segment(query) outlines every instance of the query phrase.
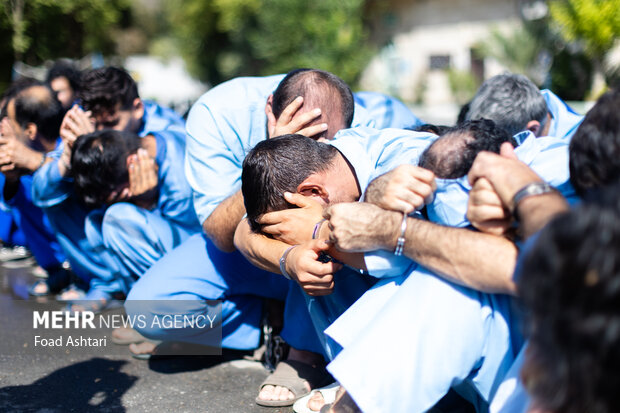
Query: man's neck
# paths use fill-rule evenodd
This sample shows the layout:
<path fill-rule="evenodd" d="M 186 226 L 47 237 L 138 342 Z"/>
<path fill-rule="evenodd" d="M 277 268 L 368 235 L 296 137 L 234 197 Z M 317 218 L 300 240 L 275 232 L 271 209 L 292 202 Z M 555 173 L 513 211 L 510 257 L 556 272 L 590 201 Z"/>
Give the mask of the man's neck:
<path fill-rule="evenodd" d="M 57 146 L 57 142 L 53 140 L 49 140 L 45 139 L 38 135 L 35 139 L 31 141 L 28 145 L 31 149 L 41 152 L 47 153 L 53 151 Z"/>
<path fill-rule="evenodd" d="M 340 177 L 344 182 L 347 187 L 355 188 L 354 192 L 356 201 L 361 197 L 361 190 L 358 178 L 355 170 L 352 165 L 342 153 L 338 152 L 335 161 L 336 167 L 339 172 Z"/>
<path fill-rule="evenodd" d="M 548 136 L 549 132 L 551 128 L 551 123 L 553 122 L 553 118 L 551 114 L 547 111 L 546 121 L 545 119 L 545 124 L 541 131 L 538 135 L 539 137 L 543 137 Z"/>

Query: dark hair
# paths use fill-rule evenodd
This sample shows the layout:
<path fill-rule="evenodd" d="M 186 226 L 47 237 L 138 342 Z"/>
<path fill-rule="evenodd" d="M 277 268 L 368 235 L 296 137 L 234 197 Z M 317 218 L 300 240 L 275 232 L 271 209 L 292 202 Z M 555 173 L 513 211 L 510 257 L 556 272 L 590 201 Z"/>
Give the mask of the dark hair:
<path fill-rule="evenodd" d="M 282 112 L 296 97 L 301 96 L 308 100 L 307 104 L 313 104 L 318 107 L 322 108 L 323 112 L 328 114 L 337 111 L 341 113 L 346 129 L 350 127 L 354 116 L 354 99 L 350 87 L 341 79 L 332 73 L 316 69 L 304 69 L 295 69 L 288 73 L 275 90 L 273 95 L 272 108 L 275 117 L 278 118 Z"/>
<path fill-rule="evenodd" d="M 27 77 L 20 77 L 12 82 L 8 88 L 4 92 L 1 98 L 2 104 L 0 118 L 7 116 L 6 111 L 6 107 L 9 101 L 14 97 L 21 91 L 31 86 L 40 85 L 44 85 L 44 83 L 37 80 L 33 78 Z"/>
<path fill-rule="evenodd" d="M 49 141 L 54 141 L 58 138 L 61 124 L 63 119 L 64 111 L 54 92 L 46 85 L 40 84 L 22 89 L 14 98 L 15 119 L 22 128 L 26 128 L 28 123 L 33 123 L 37 126 L 37 130 L 43 138 Z"/>
<path fill-rule="evenodd" d="M 71 169 L 74 179 L 76 193 L 85 204 L 90 207 L 98 207 L 105 204 L 110 194 L 121 186 L 129 182 L 129 177 L 127 165 L 127 157 L 136 152 L 141 146 L 141 139 L 135 133 L 111 130 L 103 130 L 80 136 L 75 142 L 72 150 Z"/>
<path fill-rule="evenodd" d="M 459 125 L 448 129 L 443 135 L 429 146 L 420 157 L 419 166 L 431 170 L 438 178 L 451 179 L 460 178 L 468 173 L 478 153 L 482 151 L 499 152 L 502 143 L 509 142 L 516 147 L 517 143 L 509 133 L 490 120 L 484 119 L 472 121 L 466 121 Z"/>
<path fill-rule="evenodd" d="M 58 60 L 51 66 L 47 73 L 46 78 L 46 83 L 51 83 L 55 78 L 65 77 L 68 81 L 71 88 L 76 92 L 80 89 L 80 78 L 81 74 L 77 67 L 68 61 Z"/>
<path fill-rule="evenodd" d="M 605 191 L 596 204 L 586 203 L 552 221 L 540 234 L 535 244 L 523 259 L 518 281 L 518 289 L 527 317 L 527 331 L 530 340 L 525 364 L 522 373 L 525 384 L 537 405 L 545 411 L 568 413 L 615 413 L 620 405 L 620 263 L 618 256 L 620 249 L 620 226 L 619 187 Z"/>
<path fill-rule="evenodd" d="M 523 75 L 507 73 L 495 76 L 485 81 L 469 104 L 469 108 L 465 120 L 491 119 L 500 127 L 507 130 L 511 136 L 526 130 L 528 121 L 535 120 L 539 122 L 543 127 L 545 123 L 548 111 L 546 101 L 535 84 Z"/>
<path fill-rule="evenodd" d="M 467 115 L 470 109 L 471 101 L 470 101 L 461 106 L 461 107 L 457 116 L 456 125 L 460 124 L 466 121 L 467 119 Z"/>
<path fill-rule="evenodd" d="M 262 141 L 255 146 L 248 154 L 243 162 L 242 177 L 242 193 L 249 223 L 253 231 L 259 232 L 261 228 L 256 220 L 263 214 L 267 212 L 280 210 L 293 207 L 283 199 L 284 192 L 296 192 L 298 186 L 310 175 L 326 170 L 332 162 L 338 151 L 335 147 L 300 135 L 283 135 L 283 136 Z"/>
<path fill-rule="evenodd" d="M 439 136 L 442 135 L 452 128 L 450 126 L 430 124 L 423 124 L 412 128 L 406 128 L 404 129 L 411 130 L 417 132 L 427 132 L 432 133 Z"/>
<path fill-rule="evenodd" d="M 135 99 L 139 97 L 136 83 L 129 74 L 124 69 L 110 66 L 84 72 L 81 78 L 81 89 L 76 93 L 82 105 L 85 110 L 90 110 L 96 115 L 106 111 L 113 111 L 118 103 L 123 111 L 131 108 Z"/>
<path fill-rule="evenodd" d="M 571 140 L 569 148 L 570 157 L 569 161 L 570 179 L 573 186 L 578 194 L 583 197 L 588 190 L 617 181 L 620 177 L 620 92 L 616 90 L 607 93 L 602 96 L 587 114 Z"/>

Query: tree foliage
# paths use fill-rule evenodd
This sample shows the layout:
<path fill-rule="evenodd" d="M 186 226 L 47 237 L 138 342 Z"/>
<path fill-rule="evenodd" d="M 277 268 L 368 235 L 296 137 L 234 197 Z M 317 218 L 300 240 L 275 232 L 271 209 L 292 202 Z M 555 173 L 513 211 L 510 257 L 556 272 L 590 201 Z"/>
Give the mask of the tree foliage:
<path fill-rule="evenodd" d="M 77 57 L 94 50 L 109 52 L 115 48 L 112 36 L 113 30 L 129 6 L 129 0 L 4 0 L 0 25 L 12 31 L 11 48 L 16 58 L 32 64 L 39 64 L 46 59 L 52 59 L 62 56 Z"/>
<path fill-rule="evenodd" d="M 214 0 L 210 1 L 196 0 L 169 0 L 167 5 L 173 28 L 181 50 L 191 70 L 203 80 L 216 83 L 236 76 L 254 74 L 270 74 L 284 72 L 296 67 L 316 67 L 336 73 L 348 82 L 355 83 L 370 56 L 365 41 L 367 37 L 363 21 L 364 0 L 315 0 L 311 2 L 303 0 Z"/>
<path fill-rule="evenodd" d="M 616 39 L 620 38 L 620 0 L 552 0 L 549 5 L 551 17 L 559 26 L 562 34 L 568 42 L 582 42 L 585 52 L 591 57 L 600 61 L 612 47 Z"/>
<path fill-rule="evenodd" d="M 543 82 L 546 70 L 543 63 L 544 59 L 545 45 L 540 38 L 534 35 L 524 26 L 520 26 L 515 29 L 510 31 L 501 31 L 497 28 L 493 29 L 488 38 L 478 44 L 476 49 L 480 55 L 485 56 L 493 57 L 512 72 L 524 74 L 540 85 Z"/>

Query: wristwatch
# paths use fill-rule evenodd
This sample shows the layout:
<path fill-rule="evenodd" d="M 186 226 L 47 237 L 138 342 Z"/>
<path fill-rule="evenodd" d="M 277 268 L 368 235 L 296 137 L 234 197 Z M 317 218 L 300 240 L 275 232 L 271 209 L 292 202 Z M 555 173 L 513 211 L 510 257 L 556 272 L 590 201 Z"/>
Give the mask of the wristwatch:
<path fill-rule="evenodd" d="M 517 209 L 520 202 L 529 197 L 558 191 L 555 188 L 549 184 L 545 182 L 533 182 L 526 185 L 518 191 L 513 195 L 511 211 L 514 217 L 517 221 L 519 220 L 518 211 Z"/>

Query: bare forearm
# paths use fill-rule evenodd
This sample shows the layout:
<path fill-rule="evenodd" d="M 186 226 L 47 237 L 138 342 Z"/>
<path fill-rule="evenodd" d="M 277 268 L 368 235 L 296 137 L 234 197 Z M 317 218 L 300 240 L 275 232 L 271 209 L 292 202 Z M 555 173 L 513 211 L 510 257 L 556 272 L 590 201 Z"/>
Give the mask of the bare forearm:
<path fill-rule="evenodd" d="M 282 255 L 290 245 L 280 241 L 269 238 L 264 235 L 252 232 L 246 219 L 244 219 L 239 224 L 234 236 L 234 243 L 236 248 L 254 265 L 261 269 L 275 273 L 280 273 L 279 260 Z"/>
<path fill-rule="evenodd" d="M 254 265 L 264 270 L 276 273 L 280 273 L 279 261 L 283 254 L 290 245 L 281 241 L 270 238 L 262 234 L 258 234 L 251 231 L 248 222 L 244 218 L 239 225 L 235 233 L 234 242 L 236 248 Z M 334 248 L 329 248 L 329 255 L 346 264 L 359 269 L 366 270 L 362 253 L 346 253 L 338 251 Z M 323 239 L 329 239 L 329 229 L 327 225 L 323 225 L 318 238 Z"/>
<path fill-rule="evenodd" d="M 502 237 L 477 232 L 461 228 L 444 227 L 434 223 L 413 218 L 409 218 L 404 251 L 405 255 L 449 280 L 468 287 L 485 292 L 515 294 L 515 287 L 512 277 L 517 260 L 518 250 L 513 243 Z"/>
<path fill-rule="evenodd" d="M 235 250 L 234 239 L 235 231 L 245 212 L 243 197 L 240 190 L 220 203 L 207 219 L 203 222 L 203 229 L 205 233 L 219 249 L 225 252 L 231 252 Z"/>
<path fill-rule="evenodd" d="M 568 211 L 569 207 L 565 199 L 558 193 L 550 193 L 526 198 L 521 201 L 518 206 L 518 214 L 520 218 L 522 235 L 525 240 L 541 229 L 552 219 L 559 214 Z"/>
<path fill-rule="evenodd" d="M 59 172 L 60 176 L 66 177 L 70 174 L 71 154 L 71 150 L 66 146 L 58 160 L 57 165 Z"/>
<path fill-rule="evenodd" d="M 28 148 L 26 148 L 23 160 L 23 165 L 16 165 L 19 167 L 26 170 L 28 173 L 32 173 L 36 171 L 46 160 L 45 154 Z"/>

